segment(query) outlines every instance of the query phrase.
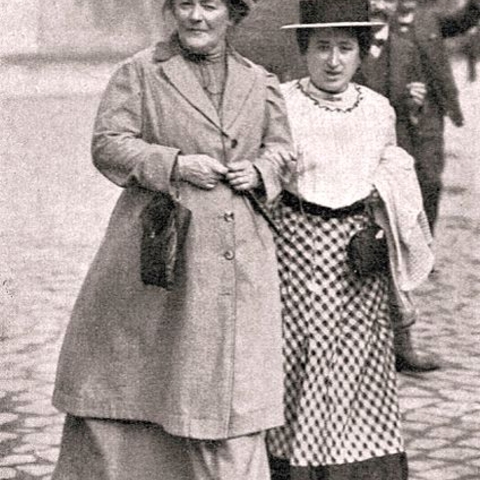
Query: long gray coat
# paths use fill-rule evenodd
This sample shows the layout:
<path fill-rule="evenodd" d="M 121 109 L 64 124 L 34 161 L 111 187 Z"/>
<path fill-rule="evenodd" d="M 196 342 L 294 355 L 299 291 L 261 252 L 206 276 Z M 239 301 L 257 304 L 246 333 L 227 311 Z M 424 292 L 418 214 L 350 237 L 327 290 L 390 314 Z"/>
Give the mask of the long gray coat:
<path fill-rule="evenodd" d="M 271 232 L 263 218 L 254 212 L 247 199 L 222 183 L 209 192 L 186 183 L 181 183 L 181 200 L 192 212 L 181 286 L 173 292 L 142 284 L 139 271 L 139 258 L 141 231 L 140 214 L 154 191 L 172 191 L 171 174 L 176 154 L 205 153 L 228 164 L 245 159 L 252 160 L 261 173 L 268 199 L 272 199 L 280 192 L 281 155 L 290 149 L 290 134 L 283 101 L 275 77 L 233 52 L 229 56 L 222 125 L 219 116 L 176 46 L 173 42 L 143 51 L 126 61 L 113 75 L 99 108 L 93 139 L 94 163 L 107 178 L 125 188 L 116 205 L 104 240 L 88 274 L 75 306 L 61 353 L 53 402 L 58 408 L 79 416 L 140 420 L 158 423 L 174 435 L 205 439 L 218 439 L 241 435 L 279 425 L 283 422 L 282 386 L 281 321 L 276 260 Z"/>

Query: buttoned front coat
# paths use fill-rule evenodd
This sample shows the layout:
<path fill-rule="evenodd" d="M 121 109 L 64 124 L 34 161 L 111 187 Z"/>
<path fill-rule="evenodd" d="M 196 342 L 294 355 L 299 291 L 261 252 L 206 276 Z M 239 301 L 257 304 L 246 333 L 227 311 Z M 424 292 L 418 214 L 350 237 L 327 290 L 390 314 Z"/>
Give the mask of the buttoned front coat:
<path fill-rule="evenodd" d="M 280 425 L 283 421 L 281 335 L 281 319 L 276 260 L 272 235 L 266 222 L 252 207 L 247 199 L 223 183 L 208 192 L 185 182 L 180 182 L 180 200 L 192 213 L 179 287 L 170 292 L 155 286 L 146 286 L 141 281 L 139 263 L 141 232 L 140 215 L 155 191 L 172 192 L 172 169 L 178 154 L 207 154 L 228 165 L 240 160 L 251 160 L 260 172 L 268 201 L 280 192 L 281 160 L 291 147 L 290 134 L 283 101 L 275 77 L 232 51 L 228 57 L 228 73 L 222 111 L 218 113 L 174 43 L 157 45 L 138 54 L 123 63 L 112 77 L 100 105 L 94 130 L 92 151 L 95 165 L 104 175 L 124 189 L 113 212 L 104 240 L 90 269 L 74 308 L 60 356 L 53 403 L 60 409 L 79 416 L 149 421 L 161 424 L 170 434 L 201 439 L 228 438 Z"/>

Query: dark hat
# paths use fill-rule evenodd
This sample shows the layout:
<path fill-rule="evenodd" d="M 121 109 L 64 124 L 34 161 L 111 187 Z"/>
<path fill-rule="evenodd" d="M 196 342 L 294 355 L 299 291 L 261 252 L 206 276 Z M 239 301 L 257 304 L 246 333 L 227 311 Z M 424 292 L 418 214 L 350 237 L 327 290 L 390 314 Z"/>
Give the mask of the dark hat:
<path fill-rule="evenodd" d="M 286 25 L 280 28 L 287 29 L 320 28 L 345 27 L 379 27 L 385 25 L 380 22 L 371 22 L 369 19 L 369 0 L 300 0 L 300 24 L 294 24 Z"/>

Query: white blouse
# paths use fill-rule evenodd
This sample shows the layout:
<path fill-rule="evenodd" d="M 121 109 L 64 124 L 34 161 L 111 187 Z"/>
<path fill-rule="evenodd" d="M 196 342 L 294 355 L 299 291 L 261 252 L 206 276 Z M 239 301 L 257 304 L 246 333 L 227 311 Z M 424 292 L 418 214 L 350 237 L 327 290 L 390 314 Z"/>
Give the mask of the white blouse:
<path fill-rule="evenodd" d="M 351 83 L 345 92 L 329 100 L 324 99 L 307 78 L 282 84 L 282 92 L 285 98 L 295 146 L 297 163 L 293 176 L 285 187 L 290 192 L 307 201 L 323 206 L 334 208 L 345 207 L 368 196 L 372 189 L 375 171 L 387 146 L 396 145 L 395 122 L 395 114 L 387 99 L 366 87 Z"/>

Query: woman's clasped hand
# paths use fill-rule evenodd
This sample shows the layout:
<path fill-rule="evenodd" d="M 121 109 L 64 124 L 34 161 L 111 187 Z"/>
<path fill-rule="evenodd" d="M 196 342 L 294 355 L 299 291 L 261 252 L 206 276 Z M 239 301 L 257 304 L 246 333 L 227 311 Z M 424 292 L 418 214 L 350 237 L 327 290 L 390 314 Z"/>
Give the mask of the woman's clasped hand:
<path fill-rule="evenodd" d="M 221 182 L 227 182 L 234 190 L 241 191 L 249 190 L 257 187 L 260 183 L 258 170 L 253 166 L 252 162 L 245 160 L 238 161 L 227 167 L 214 158 L 203 154 L 195 154 L 191 155 L 180 155 L 178 158 L 178 173 L 181 180 L 186 181 L 200 188 L 208 190 L 214 189 Z"/>

